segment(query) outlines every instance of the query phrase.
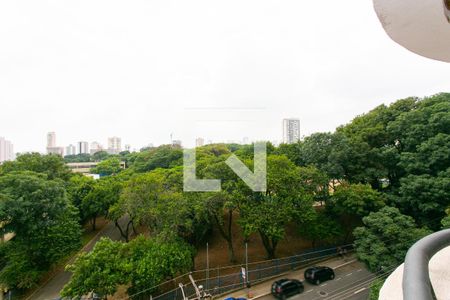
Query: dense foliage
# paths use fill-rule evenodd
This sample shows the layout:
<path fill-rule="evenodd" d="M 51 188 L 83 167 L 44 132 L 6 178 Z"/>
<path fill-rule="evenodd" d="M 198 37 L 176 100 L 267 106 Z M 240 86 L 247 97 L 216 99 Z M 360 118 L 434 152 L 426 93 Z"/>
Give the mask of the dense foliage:
<path fill-rule="evenodd" d="M 418 228 L 414 221 L 411 217 L 404 215 L 396 208 L 386 206 L 377 212 L 371 212 L 368 216 L 363 218 L 364 227 L 359 227 L 354 230 L 355 240 L 355 245 L 359 259 L 367 264 L 369 269 L 373 271 L 386 270 L 391 270 L 403 261 L 407 251 L 418 239 L 430 233 L 428 229 Z"/>
<path fill-rule="evenodd" d="M 120 285 L 129 285 L 128 295 L 133 295 L 144 290 L 149 294 L 153 291 L 150 287 L 157 285 L 166 278 L 189 271 L 192 266 L 192 248 L 180 240 L 162 241 L 158 239 L 149 239 L 141 236 L 128 243 L 116 242 L 104 238 L 99 241 L 91 252 L 80 254 L 72 265 L 66 268 L 73 273 L 70 283 L 66 285 L 61 293 L 63 297 L 79 297 L 94 291 L 102 295 L 113 295 Z"/>
<path fill-rule="evenodd" d="M 79 247 L 80 243 L 80 226 L 78 222 L 78 211 L 68 200 L 62 180 L 49 180 L 45 174 L 40 174 L 29 171 L 24 172 L 12 172 L 0 177 L 0 221 L 3 226 L 3 233 L 11 233 L 15 236 L 8 242 L 2 245 L 4 253 L 3 265 L 0 274 L 0 281 L 6 286 L 11 287 L 28 288 L 34 285 L 43 271 L 47 270 L 53 263 Z"/>

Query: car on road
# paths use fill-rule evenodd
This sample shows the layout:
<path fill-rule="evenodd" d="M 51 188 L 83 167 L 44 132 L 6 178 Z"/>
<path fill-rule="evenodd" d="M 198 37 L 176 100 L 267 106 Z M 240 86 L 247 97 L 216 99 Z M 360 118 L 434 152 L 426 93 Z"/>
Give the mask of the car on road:
<path fill-rule="evenodd" d="M 319 266 L 315 267 L 309 268 L 304 272 L 304 276 L 305 280 L 311 283 L 318 285 L 323 282 L 334 279 L 335 278 L 335 274 L 333 270 L 331 268 L 323 266 Z"/>
<path fill-rule="evenodd" d="M 294 279 L 280 279 L 282 280 L 275 281 L 272 285 L 271 290 L 271 294 L 276 298 L 284 300 L 285 299 L 291 296 L 302 293 L 304 290 L 304 286 L 302 282 L 298 280 Z"/>

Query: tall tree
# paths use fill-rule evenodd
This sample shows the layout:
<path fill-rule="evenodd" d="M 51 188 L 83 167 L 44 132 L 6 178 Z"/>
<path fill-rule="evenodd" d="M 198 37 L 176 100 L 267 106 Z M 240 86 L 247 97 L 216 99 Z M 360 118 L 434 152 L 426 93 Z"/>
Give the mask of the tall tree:
<path fill-rule="evenodd" d="M 241 188 L 242 199 L 239 204 L 240 217 L 239 222 L 244 231 L 244 235 L 248 236 L 252 233 L 257 232 L 260 236 L 267 254 L 267 256 L 270 260 L 276 256 L 276 250 L 279 243 L 284 237 L 286 227 L 293 218 L 300 220 L 305 222 L 310 219 L 313 213 L 313 195 L 307 190 L 312 191 L 310 187 L 305 187 L 304 177 L 300 176 L 300 169 L 293 164 L 286 156 L 270 155 L 267 158 L 267 191 L 263 193 L 259 192 L 252 192 L 246 187 Z"/>
<path fill-rule="evenodd" d="M 417 240 L 430 233 L 427 229 L 418 228 L 411 217 L 401 214 L 398 209 L 391 207 L 385 207 L 376 212 L 374 212 L 363 218 L 364 227 L 359 227 L 354 230 L 355 242 L 354 242 L 356 249 L 358 258 L 365 263 L 371 271 L 386 270 L 393 268 L 402 263 L 407 251 Z"/>
<path fill-rule="evenodd" d="M 346 242 L 354 228 L 361 223 L 361 219 L 368 214 L 377 210 L 384 206 L 384 198 L 382 194 L 371 188 L 371 185 L 357 184 L 343 184 L 337 187 L 331 198 L 331 201 L 329 206 L 336 215 L 340 217 L 346 232 L 345 237 Z"/>
<path fill-rule="evenodd" d="M 58 178 L 65 180 L 65 181 L 69 179 L 72 175 L 69 168 L 65 164 L 63 159 L 58 155 L 51 154 L 47 155 L 42 155 L 38 153 L 27 153 L 18 156 L 15 161 L 10 161 L 3 163 L 0 167 L 0 175 L 5 174 L 16 171 L 30 171 L 38 173 L 42 173 L 46 174 L 48 179 L 52 180 Z"/>
<path fill-rule="evenodd" d="M 49 180 L 46 175 L 32 172 L 12 172 L 0 177 L 0 221 L 3 225 L 4 233 L 12 233 L 16 236 L 7 243 L 6 264 L 0 272 L 0 282 L 11 288 L 28 288 L 35 284 L 41 273 L 45 271 L 54 263 L 80 246 L 80 237 L 81 231 L 78 222 L 78 210 L 68 201 L 62 180 Z"/>
<path fill-rule="evenodd" d="M 66 269 L 73 273 L 69 283 L 65 285 L 61 293 L 62 297 L 78 298 L 93 292 L 106 296 L 115 294 L 119 285 L 125 285 L 129 283 L 130 279 L 130 272 L 133 271 L 133 267 L 129 262 L 124 244 L 112 241 L 106 237 L 97 242 L 92 251 L 88 252 L 83 252 L 78 256 L 73 264 L 67 266 Z"/>
<path fill-rule="evenodd" d="M 305 222 L 299 222 L 299 232 L 301 236 L 310 241 L 313 248 L 317 246 L 317 242 L 323 241 L 330 242 L 334 240 L 343 235 L 343 230 L 340 224 L 334 219 L 332 215 L 322 211 L 320 211 L 313 214 L 309 220 Z"/>
<path fill-rule="evenodd" d="M 85 198 L 94 190 L 95 180 L 90 177 L 79 174 L 74 174 L 76 175 L 72 176 L 67 185 L 67 191 L 69 198 L 74 206 L 78 208 L 79 211 L 82 211 L 82 205 L 85 201 Z M 83 223 L 86 221 L 85 217 L 87 216 L 82 214 L 84 213 L 80 213 L 81 220 Z"/>
<path fill-rule="evenodd" d="M 92 230 L 96 231 L 96 221 L 99 216 L 107 216 L 109 208 L 117 202 L 122 188 L 122 183 L 119 178 L 115 177 L 108 177 L 96 181 L 92 188 L 89 192 L 82 200 L 80 207 L 81 213 L 83 218 L 90 220 L 92 226 Z"/>
<path fill-rule="evenodd" d="M 61 293 L 62 297 L 79 298 L 92 292 L 105 296 L 113 296 L 121 285 L 129 286 L 128 293 L 131 297 L 136 293 L 146 291 L 141 297 L 155 291 L 148 288 L 160 283 L 167 278 L 174 277 L 179 274 L 188 272 L 192 266 L 193 251 L 191 247 L 179 240 L 164 241 L 159 239 L 148 239 L 141 236 L 128 243 L 116 242 L 103 237 L 95 246 L 91 252 L 80 254 L 72 265 L 67 266 L 67 270 L 73 273 L 70 281 L 64 287 Z"/>
<path fill-rule="evenodd" d="M 113 157 L 102 161 L 98 163 L 98 165 L 90 171 L 96 174 L 100 174 L 102 176 L 107 176 L 114 175 L 118 173 L 122 170 L 120 158 Z"/>
<path fill-rule="evenodd" d="M 222 192 L 210 193 L 202 195 L 205 200 L 205 206 L 212 222 L 217 228 L 219 233 L 227 243 L 228 247 L 229 261 L 234 262 L 236 261 L 233 237 L 233 227 L 234 217 L 237 212 L 239 198 L 238 185 L 238 176 L 224 163 L 226 156 L 219 156 L 220 161 L 216 162 L 216 158 L 204 158 L 200 160 L 207 167 L 200 171 L 205 178 L 216 179 L 220 179 L 222 182 Z"/>

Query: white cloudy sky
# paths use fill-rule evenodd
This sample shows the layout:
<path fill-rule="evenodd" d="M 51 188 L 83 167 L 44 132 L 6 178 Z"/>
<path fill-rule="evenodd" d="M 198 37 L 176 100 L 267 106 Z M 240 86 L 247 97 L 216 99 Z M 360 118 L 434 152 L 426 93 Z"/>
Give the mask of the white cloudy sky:
<path fill-rule="evenodd" d="M 216 141 L 239 140 L 243 138 L 281 140 L 281 119 L 285 117 L 299 117 L 302 123 L 302 136 L 319 131 L 329 131 L 377 105 L 412 95 L 425 96 L 449 89 L 450 65 L 426 59 L 407 51 L 390 40 L 379 23 L 370 0 L 322 1 L 275 0 L 227 1 L 197 0 L 174 0 L 118 1 L 113 0 L 49 1 L 0 1 L 0 135 L 12 140 L 18 151 L 45 150 L 46 132 L 55 130 L 61 147 L 80 140 L 106 142 L 107 136 L 120 135 L 124 142 L 138 148 L 149 143 L 169 143 L 171 134 L 189 147 L 197 136 Z"/>

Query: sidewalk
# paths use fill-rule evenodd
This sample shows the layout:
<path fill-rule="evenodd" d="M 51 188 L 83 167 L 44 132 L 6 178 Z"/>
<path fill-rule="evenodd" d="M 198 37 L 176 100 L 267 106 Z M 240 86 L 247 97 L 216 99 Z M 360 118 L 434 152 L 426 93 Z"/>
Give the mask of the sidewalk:
<path fill-rule="evenodd" d="M 284 278 L 304 280 L 304 271 L 309 267 L 307 267 L 283 274 L 279 276 L 268 279 L 266 281 L 259 283 L 251 287 L 248 292 L 247 289 L 242 289 L 229 294 L 213 298 L 217 299 L 225 299 L 230 297 L 237 298 L 258 299 L 258 298 L 266 296 L 270 294 L 271 286 L 274 281 Z M 317 265 L 326 266 L 336 269 L 352 263 L 356 260 L 356 256 L 354 254 L 350 254 L 343 259 L 339 257 L 332 258 L 328 260 L 317 263 Z"/>

